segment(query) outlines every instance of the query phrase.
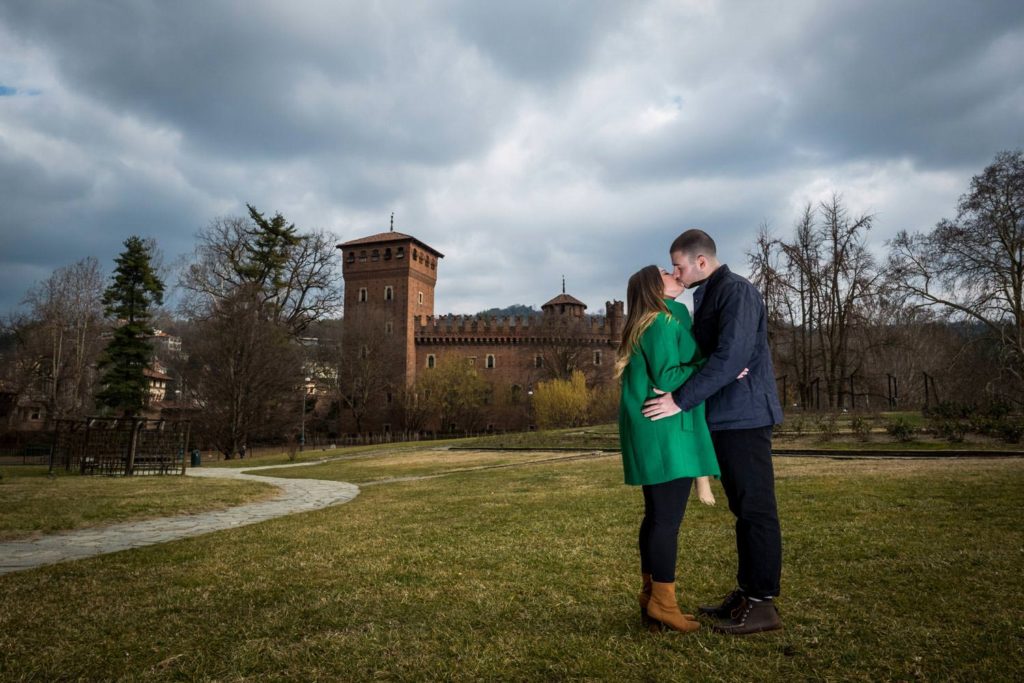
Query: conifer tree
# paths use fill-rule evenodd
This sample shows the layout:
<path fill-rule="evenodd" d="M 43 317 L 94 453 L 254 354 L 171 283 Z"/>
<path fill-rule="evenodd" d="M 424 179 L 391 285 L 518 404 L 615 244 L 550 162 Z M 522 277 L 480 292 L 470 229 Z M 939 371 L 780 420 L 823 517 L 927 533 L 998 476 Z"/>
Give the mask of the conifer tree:
<path fill-rule="evenodd" d="M 151 306 L 162 304 L 164 285 L 155 272 L 152 263 L 152 245 L 133 235 L 124 242 L 125 249 L 115 261 L 116 266 L 111 285 L 105 290 L 103 298 L 105 313 L 116 321 L 113 335 L 100 360 L 99 367 L 103 370 L 102 389 L 97 396 L 97 402 L 127 416 L 134 415 L 145 406 L 148 388 L 144 372 L 153 356 L 153 348 L 146 338 L 152 334 L 151 319 Z"/>

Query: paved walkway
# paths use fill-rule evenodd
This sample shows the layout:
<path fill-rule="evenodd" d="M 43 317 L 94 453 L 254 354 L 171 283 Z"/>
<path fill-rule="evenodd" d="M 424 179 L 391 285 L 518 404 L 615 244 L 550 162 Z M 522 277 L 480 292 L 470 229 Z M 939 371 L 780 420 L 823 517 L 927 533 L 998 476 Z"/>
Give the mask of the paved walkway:
<path fill-rule="evenodd" d="M 249 469 L 209 468 L 189 468 L 186 475 L 200 477 L 253 480 L 274 485 L 281 489 L 281 495 L 271 500 L 247 504 L 223 510 L 119 524 L 55 534 L 32 540 L 0 542 L 0 575 L 56 563 L 156 544 L 230 528 L 243 526 L 290 514 L 318 509 L 350 501 L 359 494 L 359 488 L 354 484 L 333 481 L 255 476 L 245 472 L 282 467 L 276 465 Z M 319 463 L 299 463 L 298 466 Z"/>

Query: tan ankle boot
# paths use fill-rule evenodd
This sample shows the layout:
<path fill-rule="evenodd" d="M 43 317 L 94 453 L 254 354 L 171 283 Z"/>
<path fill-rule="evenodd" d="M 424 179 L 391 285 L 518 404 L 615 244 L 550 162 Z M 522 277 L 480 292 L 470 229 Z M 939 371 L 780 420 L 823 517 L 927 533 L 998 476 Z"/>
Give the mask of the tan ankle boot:
<path fill-rule="evenodd" d="M 652 582 L 652 592 L 647 607 L 647 613 L 650 618 L 671 629 L 682 632 L 692 632 L 698 630 L 700 626 L 698 622 L 681 613 L 678 607 L 675 592 L 675 583 Z"/>
<path fill-rule="evenodd" d="M 648 573 L 642 573 L 642 589 L 638 595 L 638 601 L 640 606 L 641 620 L 645 626 L 649 626 L 651 622 L 650 618 L 647 614 L 647 607 L 650 600 L 652 589 L 652 576 Z"/>
<path fill-rule="evenodd" d="M 638 600 L 640 607 L 642 623 L 646 626 L 657 625 L 652 622 L 647 612 L 647 608 L 651 597 L 652 589 L 652 575 L 645 572 L 642 576 L 642 589 L 638 595 Z M 692 614 L 683 613 L 684 618 L 691 621 L 697 621 L 696 617 Z"/>

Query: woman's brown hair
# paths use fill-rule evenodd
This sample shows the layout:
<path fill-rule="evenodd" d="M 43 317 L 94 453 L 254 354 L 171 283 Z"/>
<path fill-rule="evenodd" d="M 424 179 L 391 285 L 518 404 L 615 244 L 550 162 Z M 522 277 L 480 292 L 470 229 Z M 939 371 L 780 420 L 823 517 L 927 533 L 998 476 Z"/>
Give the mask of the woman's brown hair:
<path fill-rule="evenodd" d="M 650 265 L 633 274 L 628 281 L 626 298 L 627 302 L 627 316 L 625 321 L 622 340 L 617 352 L 616 367 L 616 376 L 621 376 L 629 362 L 631 355 L 638 346 L 640 338 L 659 313 L 670 313 L 663 299 L 664 293 L 664 285 L 659 266 Z"/>

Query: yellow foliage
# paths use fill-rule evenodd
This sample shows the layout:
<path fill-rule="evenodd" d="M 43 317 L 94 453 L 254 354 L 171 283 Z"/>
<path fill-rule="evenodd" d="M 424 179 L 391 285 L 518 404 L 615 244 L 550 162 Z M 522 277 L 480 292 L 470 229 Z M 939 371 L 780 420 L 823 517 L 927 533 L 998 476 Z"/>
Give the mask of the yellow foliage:
<path fill-rule="evenodd" d="M 586 385 L 586 379 L 581 371 L 574 371 L 569 380 L 555 379 L 538 383 L 533 400 L 537 426 L 542 429 L 579 426 L 587 422 L 591 391 Z"/>

